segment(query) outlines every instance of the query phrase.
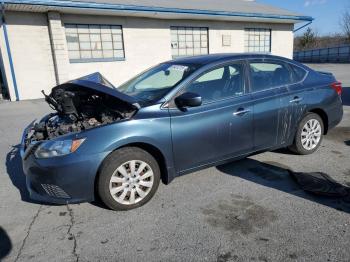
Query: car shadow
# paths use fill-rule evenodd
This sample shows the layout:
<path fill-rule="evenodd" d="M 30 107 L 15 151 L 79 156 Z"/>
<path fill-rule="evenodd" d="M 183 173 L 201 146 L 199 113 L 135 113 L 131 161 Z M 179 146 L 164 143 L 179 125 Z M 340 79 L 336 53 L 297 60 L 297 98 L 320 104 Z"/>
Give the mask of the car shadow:
<path fill-rule="evenodd" d="M 350 106 L 350 87 L 343 87 L 342 92 L 342 99 L 343 105 Z"/>
<path fill-rule="evenodd" d="M 325 180 L 315 179 L 314 174 L 321 174 L 326 175 L 322 173 L 301 173 L 293 172 L 292 169 L 277 162 L 262 162 L 249 158 L 247 158 L 242 160 L 218 166 L 217 169 L 225 174 L 242 178 L 260 185 L 278 190 L 301 198 L 327 206 L 343 212 L 350 213 L 350 188 L 339 184 L 331 185 L 330 181 Z M 311 193 L 310 191 L 326 191 L 329 190 L 329 195 Z M 337 195 L 334 191 L 342 193 Z M 310 181 L 315 182 L 317 183 L 310 183 Z"/>
<path fill-rule="evenodd" d="M 107 210 L 111 210 L 110 208 L 103 203 L 98 193 L 95 193 L 94 200 L 95 201 L 90 202 L 90 204 L 99 208 Z M 97 192 L 97 188 L 95 188 L 95 192 Z"/>
<path fill-rule="evenodd" d="M 274 150 L 271 152 L 280 153 L 278 154 L 293 155 L 298 155 L 298 154 L 294 152 L 287 148 L 281 148 Z"/>
<path fill-rule="evenodd" d="M 0 226 L 0 261 L 4 258 L 11 252 L 12 248 L 12 243 L 8 235 L 4 229 Z"/>
<path fill-rule="evenodd" d="M 8 153 L 6 157 L 6 167 L 7 173 L 9 176 L 11 180 L 13 185 L 19 190 L 21 196 L 21 200 L 26 202 L 39 204 L 37 203 L 39 202 L 31 200 L 29 196 L 29 193 L 26 188 L 26 180 L 25 175 L 23 171 L 22 164 L 22 160 L 20 154 L 20 144 L 16 145 L 11 147 L 13 148 Z"/>
<path fill-rule="evenodd" d="M 111 209 L 105 205 L 102 201 L 103 200 L 97 199 L 93 200 L 95 201 L 90 202 L 90 204 L 99 208 L 107 210 L 113 210 Z"/>

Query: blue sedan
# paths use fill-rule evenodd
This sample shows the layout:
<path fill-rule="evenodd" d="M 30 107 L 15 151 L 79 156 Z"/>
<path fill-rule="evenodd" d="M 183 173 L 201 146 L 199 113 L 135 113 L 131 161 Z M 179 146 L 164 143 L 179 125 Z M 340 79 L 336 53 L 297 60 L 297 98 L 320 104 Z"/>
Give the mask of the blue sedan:
<path fill-rule="evenodd" d="M 30 195 L 35 200 L 60 204 L 92 201 L 98 196 L 110 208 L 116 210 L 126 210 L 138 207 L 149 201 L 155 193 L 161 180 L 166 184 L 170 183 L 175 177 L 204 168 L 243 158 L 253 153 L 287 147 L 299 154 L 305 155 L 315 152 L 320 145 L 324 135 L 341 121 L 343 114 L 341 96 L 342 86 L 330 73 L 318 72 L 289 59 L 269 55 L 247 54 L 217 54 L 182 58 L 160 64 L 140 74 L 119 87 L 115 87 L 98 73 L 86 76 L 54 87 L 49 95 L 44 94 L 46 101 L 55 111 L 25 129 L 22 140 L 22 150 L 23 166 Z"/>

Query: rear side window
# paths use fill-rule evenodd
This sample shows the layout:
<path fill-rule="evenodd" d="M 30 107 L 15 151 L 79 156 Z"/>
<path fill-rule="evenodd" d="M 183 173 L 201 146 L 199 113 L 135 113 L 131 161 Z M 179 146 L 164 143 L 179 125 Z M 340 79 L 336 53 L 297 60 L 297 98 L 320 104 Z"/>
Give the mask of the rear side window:
<path fill-rule="evenodd" d="M 289 65 L 292 71 L 293 75 L 293 82 L 295 82 L 295 83 L 299 82 L 303 80 L 307 73 L 307 71 L 302 68 L 301 67 L 290 64 L 291 65 Z"/>
<path fill-rule="evenodd" d="M 260 91 L 280 86 L 287 85 L 292 83 L 291 73 L 288 67 L 285 63 L 281 62 L 250 62 L 250 73 L 252 89 L 253 92 Z"/>

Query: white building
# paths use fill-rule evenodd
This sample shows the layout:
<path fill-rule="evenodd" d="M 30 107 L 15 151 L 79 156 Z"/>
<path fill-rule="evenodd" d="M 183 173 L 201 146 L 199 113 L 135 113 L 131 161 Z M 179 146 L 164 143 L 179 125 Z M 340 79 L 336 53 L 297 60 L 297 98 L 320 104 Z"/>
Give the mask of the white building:
<path fill-rule="evenodd" d="M 52 87 L 63 82 L 98 71 L 116 86 L 127 80 L 127 79 L 151 66 L 178 56 L 230 52 L 266 52 L 291 58 L 293 51 L 293 31 L 295 23 L 312 21 L 311 17 L 302 16 L 285 10 L 261 4 L 251 0 L 78 0 L 2 0 L 2 19 L 0 39 L 0 51 L 1 57 L 0 66 L 3 93 L 7 91 L 11 100 L 42 98 L 41 90 L 49 92 Z"/>

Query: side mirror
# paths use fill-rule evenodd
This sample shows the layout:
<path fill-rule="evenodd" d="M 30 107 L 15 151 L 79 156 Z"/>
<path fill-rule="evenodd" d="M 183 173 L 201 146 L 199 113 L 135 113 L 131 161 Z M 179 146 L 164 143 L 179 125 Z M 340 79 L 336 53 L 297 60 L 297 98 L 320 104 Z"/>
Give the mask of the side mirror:
<path fill-rule="evenodd" d="M 202 100 L 201 96 L 195 93 L 187 92 L 186 92 L 175 98 L 175 103 L 179 108 L 190 107 L 196 107 L 201 105 L 202 104 Z"/>

